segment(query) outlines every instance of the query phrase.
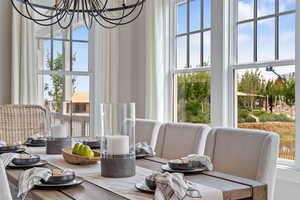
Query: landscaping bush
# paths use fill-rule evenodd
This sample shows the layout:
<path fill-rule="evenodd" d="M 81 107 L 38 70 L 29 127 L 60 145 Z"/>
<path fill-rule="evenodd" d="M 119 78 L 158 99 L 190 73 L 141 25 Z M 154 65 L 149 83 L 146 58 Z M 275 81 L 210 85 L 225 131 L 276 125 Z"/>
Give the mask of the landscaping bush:
<path fill-rule="evenodd" d="M 249 113 L 251 112 L 245 109 L 239 109 L 238 116 L 238 123 L 247 123 L 256 122 L 256 120 L 248 114 L 251 114 Z"/>

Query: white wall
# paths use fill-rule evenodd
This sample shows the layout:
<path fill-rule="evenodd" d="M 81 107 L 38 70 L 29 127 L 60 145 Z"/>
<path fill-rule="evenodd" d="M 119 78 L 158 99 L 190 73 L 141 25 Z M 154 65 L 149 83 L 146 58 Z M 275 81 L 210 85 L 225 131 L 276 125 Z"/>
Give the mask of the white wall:
<path fill-rule="evenodd" d="M 11 6 L 10 1 L 7 0 L 3 1 L 4 0 L 0 1 L 0 104 L 10 103 L 10 87 L 11 83 L 10 79 L 11 59 L 11 26 L 12 22 L 11 21 Z"/>

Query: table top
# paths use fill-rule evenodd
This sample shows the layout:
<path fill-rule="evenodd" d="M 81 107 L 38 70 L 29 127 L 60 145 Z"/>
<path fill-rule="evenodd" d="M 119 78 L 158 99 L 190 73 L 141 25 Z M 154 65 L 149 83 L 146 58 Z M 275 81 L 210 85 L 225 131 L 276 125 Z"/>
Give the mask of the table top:
<path fill-rule="evenodd" d="M 214 171 L 208 172 L 209 171 L 198 174 L 185 175 L 185 178 L 190 181 L 211 187 L 221 190 L 223 193 L 223 199 L 226 200 L 249 199 L 258 200 L 267 200 L 267 185 L 259 182 Z M 35 189 L 31 191 L 31 197 L 35 200 L 92 200 L 96 199 L 115 200 L 124 200 L 128 199 L 118 194 L 114 193 L 91 182 L 87 180 L 82 185 L 70 188 L 55 190 L 39 190 Z M 147 157 L 149 158 L 139 159 L 136 162 L 137 166 L 155 171 L 161 171 L 161 165 L 166 163 L 168 161 L 155 157 Z M 44 167 L 57 168 L 56 162 L 63 162 L 63 157 L 60 155 L 52 156 L 43 156 L 44 148 L 29 148 L 27 152 L 41 155 L 42 159 L 48 158 L 49 164 Z M 24 170 L 20 169 L 8 169 L 7 172 L 9 181 L 13 184 L 17 185 L 19 176 Z M 91 170 L 86 166 L 79 172 L 79 176 L 85 179 L 85 176 L 90 176 L 97 172 Z M 80 166 L 75 165 L 76 169 L 81 170 Z M 100 164 L 96 164 L 95 168 Z M 68 166 L 70 168 L 69 163 Z"/>

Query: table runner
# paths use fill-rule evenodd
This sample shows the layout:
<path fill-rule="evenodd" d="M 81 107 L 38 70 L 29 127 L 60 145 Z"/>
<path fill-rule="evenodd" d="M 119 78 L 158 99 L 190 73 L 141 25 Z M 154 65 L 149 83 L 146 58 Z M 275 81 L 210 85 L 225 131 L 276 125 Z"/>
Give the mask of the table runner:
<path fill-rule="evenodd" d="M 88 182 L 98 186 L 121 196 L 127 199 L 134 200 L 152 200 L 154 195 L 140 192 L 135 188 L 135 184 L 144 181 L 145 177 L 152 174 L 154 171 L 137 166 L 136 169 L 136 175 L 132 177 L 126 178 L 106 178 L 101 176 L 101 170 L 100 163 L 93 165 L 83 165 L 85 166 L 77 165 L 73 165 L 66 163 L 63 159 L 62 155 L 46 155 L 44 150 L 40 148 L 34 149 L 30 148 L 28 152 L 40 155 L 41 159 L 45 159 L 52 165 L 59 168 L 69 168 L 74 170 L 77 175 L 82 177 Z M 200 200 L 223 200 L 223 195 L 222 191 L 206 186 L 197 183 L 197 188 L 199 188 L 204 198 Z"/>

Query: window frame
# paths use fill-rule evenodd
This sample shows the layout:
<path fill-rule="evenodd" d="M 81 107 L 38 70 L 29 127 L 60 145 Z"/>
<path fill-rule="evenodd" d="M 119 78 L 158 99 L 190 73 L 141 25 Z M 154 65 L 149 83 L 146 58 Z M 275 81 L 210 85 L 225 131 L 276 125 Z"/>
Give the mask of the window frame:
<path fill-rule="evenodd" d="M 279 13 L 279 0 L 275 0 L 275 14 L 270 14 L 265 16 L 257 17 L 257 0 L 253 0 L 254 6 L 254 13 L 253 18 L 239 21 L 238 18 L 238 0 L 230 0 L 230 41 L 230 51 L 229 59 L 230 57 L 229 68 L 230 79 L 229 92 L 229 106 L 232 108 L 233 112 L 228 112 L 229 120 L 228 127 L 237 127 L 238 112 L 237 105 L 237 98 L 236 94 L 237 90 L 236 86 L 237 84 L 235 77 L 235 71 L 243 69 L 258 69 L 265 68 L 269 66 L 278 67 L 286 67 L 295 66 L 296 80 L 299 80 L 299 78 L 297 79 L 297 72 L 296 57 L 297 50 L 295 48 L 295 59 L 279 59 L 279 17 L 291 14 L 295 14 L 296 22 L 299 17 L 299 9 L 284 11 Z M 259 20 L 272 19 L 273 17 L 275 20 L 275 33 L 274 60 L 270 61 L 257 61 L 257 23 Z M 248 22 L 253 22 L 253 62 L 247 63 L 238 63 L 238 39 L 237 28 L 239 24 L 250 23 Z M 296 128 L 296 140 L 295 144 L 296 152 L 296 156 L 295 160 L 289 160 L 278 157 L 278 163 L 296 166 L 296 162 L 299 162 L 297 158 L 297 153 L 299 156 L 300 141 L 297 141 L 297 137 L 299 130 L 299 120 L 296 120 L 295 124 Z M 300 81 L 296 81 L 296 87 L 295 91 L 296 99 L 299 99 L 299 94 L 297 90 Z M 300 106 L 297 101 L 295 106 L 297 111 Z M 296 43 L 298 35 L 296 33 L 295 37 Z M 299 112 L 296 111 L 296 119 Z M 300 168 L 300 162 L 297 166 Z M 296 25 L 295 31 L 297 31 L 297 27 Z"/>
<path fill-rule="evenodd" d="M 90 62 L 90 56 L 88 56 L 88 60 L 87 71 L 73 71 L 73 66 L 72 57 L 70 57 L 69 68 L 70 68 L 67 72 L 65 68 L 61 71 L 52 71 L 44 68 L 44 57 L 37 56 L 36 62 L 37 64 L 37 76 L 54 75 L 58 75 L 65 78 L 65 77 L 80 76 L 89 78 L 89 98 L 90 104 L 89 119 L 89 123 L 90 131 L 89 135 L 92 136 L 93 130 L 93 122 L 92 122 L 94 103 L 95 102 L 93 92 L 94 94 L 94 70 Z M 73 39 L 73 30 L 83 27 L 85 27 L 84 23 L 81 21 L 74 24 L 68 29 L 63 29 L 64 33 L 65 31 L 69 38 L 57 38 L 53 35 L 55 35 L 53 26 L 50 27 L 50 31 L 49 36 L 36 36 L 35 38 L 37 45 L 38 50 L 41 48 L 40 43 L 44 41 L 49 40 L 51 44 L 50 48 L 51 59 L 53 60 L 54 41 L 69 42 L 69 48 L 67 48 L 68 54 L 72 55 L 73 46 L 73 42 L 84 43 L 88 44 L 88 51 L 90 51 L 91 47 L 90 43 L 90 39 L 86 40 Z M 44 94 L 41 94 L 41 92 L 43 85 L 41 82 L 40 78 L 38 78 L 38 102 L 42 103 L 44 99 Z M 37 31 L 45 32 L 49 32 L 49 27 L 42 27 Z M 91 31 L 88 32 L 89 38 L 91 34 Z M 78 118 L 83 119 L 82 116 Z"/>
<path fill-rule="evenodd" d="M 195 31 L 190 31 L 190 2 L 193 0 L 171 0 L 170 13 L 170 20 L 171 18 L 170 25 L 171 34 L 170 47 L 170 70 L 169 77 L 170 75 L 169 82 L 170 94 L 171 98 L 169 102 L 171 102 L 169 110 L 169 118 L 173 121 L 177 122 L 177 106 L 176 108 L 177 103 L 176 80 L 176 76 L 178 75 L 195 73 L 204 72 L 211 72 L 212 70 L 211 65 L 205 66 L 204 65 L 203 51 L 204 47 L 204 33 L 209 31 L 212 35 L 212 20 L 211 23 L 210 28 L 204 28 L 204 1 L 202 0 L 200 6 L 201 11 L 200 18 L 200 28 Z M 201 67 L 190 67 L 190 36 L 200 33 L 200 45 L 201 53 L 200 61 Z M 188 67 L 178 69 L 177 62 L 177 39 L 186 36 L 187 48 L 186 56 L 187 58 L 186 62 Z M 187 3 L 187 19 L 186 24 L 187 22 L 186 32 L 177 34 L 177 6 L 183 4 Z M 211 51 L 209 56 L 213 57 L 212 56 Z M 210 40 L 211 49 L 212 45 Z M 212 1 L 211 6 L 212 8 Z"/>
<path fill-rule="evenodd" d="M 176 4 L 175 0 L 169 0 L 172 1 L 170 23 L 171 36 L 170 45 L 170 67 L 169 80 L 170 84 L 171 98 L 169 102 L 172 102 L 170 108 L 169 117 L 175 121 L 176 111 L 176 102 L 174 78 L 177 74 L 210 71 L 212 72 L 211 89 L 211 126 L 237 127 L 237 114 L 235 88 L 236 84 L 235 75 L 235 70 L 241 69 L 258 68 L 266 67 L 271 65 L 275 67 L 295 65 L 296 80 L 300 80 L 300 69 L 296 69 L 300 64 L 300 46 L 296 45 L 295 59 L 286 59 L 267 61 L 257 61 L 250 63 L 237 64 L 237 40 L 232 39 L 237 37 L 236 27 L 237 17 L 237 10 L 238 0 L 220 1 L 211 1 L 211 8 L 211 65 L 207 67 L 181 69 L 177 69 L 176 62 L 176 24 L 176 18 L 174 12 L 176 12 Z M 275 24 L 276 30 L 278 30 L 279 20 L 280 16 L 288 14 L 295 13 L 296 22 L 296 37 L 295 35 L 296 44 L 300 42 L 300 31 L 298 27 L 300 27 L 300 2 L 296 3 L 296 10 L 281 12 L 256 18 L 259 19 L 267 19 L 275 16 Z M 296 120 L 296 157 L 295 161 L 287 160 L 279 158 L 278 163 L 292 166 L 300 169 L 300 139 L 299 135 L 300 125 L 300 120 Z M 296 81 L 296 115 L 296 119 L 300 119 L 300 95 L 298 91 L 300 91 L 300 81 Z M 275 39 L 275 51 L 274 58 L 279 58 L 279 51 L 278 44 L 279 40 Z M 245 23 L 252 20 L 251 19 L 240 21 Z M 275 8 L 278 12 L 279 6 L 278 3 Z M 279 37 L 278 31 L 275 38 Z M 255 47 L 254 51 L 258 51 Z"/>

